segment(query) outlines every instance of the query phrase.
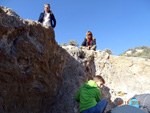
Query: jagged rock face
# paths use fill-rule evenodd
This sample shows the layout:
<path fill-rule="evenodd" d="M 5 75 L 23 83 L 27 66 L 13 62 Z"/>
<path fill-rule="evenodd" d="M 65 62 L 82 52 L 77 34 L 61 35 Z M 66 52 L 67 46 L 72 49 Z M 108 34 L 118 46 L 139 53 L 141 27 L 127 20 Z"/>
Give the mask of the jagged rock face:
<path fill-rule="evenodd" d="M 32 112 L 37 113 L 41 113 L 48 109 L 54 101 L 61 86 L 62 79 L 62 75 L 63 67 L 66 61 L 65 62 L 66 51 L 60 48 L 57 44 L 54 38 L 54 32 L 52 28 L 45 28 L 37 22 L 26 20 L 21 19 L 18 15 L 10 9 L 0 7 L 0 113 L 30 113 Z"/>
<path fill-rule="evenodd" d="M 150 93 L 150 75 L 150 60 L 139 58 L 133 58 L 116 56 L 110 55 L 105 52 L 98 50 L 99 51 L 87 50 L 82 50 L 72 46 L 65 47 L 65 46 L 62 48 L 66 49 L 71 56 L 79 62 L 75 66 L 75 63 L 70 60 L 71 64 L 71 66 L 69 62 L 68 65 L 71 68 L 66 68 L 65 72 L 65 76 L 69 78 L 65 80 L 64 78 L 62 87 L 61 92 L 64 92 L 58 95 L 58 102 L 56 107 L 58 111 L 59 107 L 60 109 L 59 113 L 70 112 L 78 113 L 78 103 L 74 102 L 74 96 L 79 89 L 80 86 L 86 81 L 90 79 L 94 76 L 96 75 L 100 75 L 104 78 L 106 82 L 105 85 L 101 91 L 102 91 L 102 98 L 107 98 L 107 99 L 109 103 L 107 107 L 106 111 L 108 111 L 121 104 L 120 101 L 126 103 L 129 98 L 130 98 L 135 94 L 139 94 Z M 126 93 L 128 93 L 123 96 L 119 96 L 115 95 L 115 93 L 120 91 Z M 64 111 L 60 111 L 65 107 Z M 70 89 L 65 89 L 70 86 Z M 64 104 L 63 106 L 63 103 L 70 103 L 68 104 Z M 67 94 L 65 93 L 68 92 Z"/>
<path fill-rule="evenodd" d="M 121 99 L 125 100 L 127 96 L 130 96 L 129 93 L 137 94 L 146 93 L 150 93 L 150 76 L 150 60 L 145 61 L 145 59 L 137 58 L 133 58 L 114 56 L 110 55 L 103 51 L 83 50 L 76 47 L 70 46 L 59 47 L 55 40 L 54 32 L 52 28 L 47 28 L 36 22 L 21 19 L 17 14 L 10 9 L 0 7 L 0 112 L 17 113 L 80 113 L 78 108 L 79 103 L 75 101 L 75 95 L 79 89 L 82 84 L 96 75 L 101 75 L 105 79 L 106 83 L 102 90 L 102 98 L 107 98 L 109 102 L 106 112 L 107 111 L 117 106 L 117 101 Z M 118 96 L 114 95 L 114 91 L 122 91 L 128 94 L 125 96 Z"/>

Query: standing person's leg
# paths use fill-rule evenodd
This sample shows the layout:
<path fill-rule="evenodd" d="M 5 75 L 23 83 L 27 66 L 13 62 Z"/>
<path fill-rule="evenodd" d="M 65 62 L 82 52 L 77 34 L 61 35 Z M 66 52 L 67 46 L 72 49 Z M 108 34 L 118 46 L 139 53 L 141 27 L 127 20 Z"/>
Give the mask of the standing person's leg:
<path fill-rule="evenodd" d="M 105 110 L 108 102 L 106 99 L 102 99 L 102 100 L 98 102 L 96 106 L 99 111 L 99 113 L 104 113 Z"/>

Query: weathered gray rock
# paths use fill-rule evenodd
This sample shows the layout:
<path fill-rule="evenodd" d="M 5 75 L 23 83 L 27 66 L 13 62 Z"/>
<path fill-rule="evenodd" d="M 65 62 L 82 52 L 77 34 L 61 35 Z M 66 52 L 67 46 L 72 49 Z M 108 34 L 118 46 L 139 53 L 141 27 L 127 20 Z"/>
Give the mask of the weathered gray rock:
<path fill-rule="evenodd" d="M 99 51 L 87 50 L 82 50 L 72 46 L 63 46 L 63 48 L 67 50 L 69 54 L 73 57 L 80 63 L 81 67 L 77 65 L 78 66 L 74 65 L 73 60 L 70 61 L 72 69 L 70 74 L 64 74 L 68 77 L 69 76 L 74 77 L 74 82 L 73 80 L 71 85 L 70 83 L 70 87 L 73 86 L 72 89 L 69 89 L 66 91 L 70 91 L 72 90 L 73 93 L 76 93 L 79 88 L 84 82 L 88 80 L 92 77 L 96 75 L 100 75 L 105 79 L 106 83 L 102 90 L 102 97 L 108 99 L 109 103 L 107 107 L 106 111 L 108 111 L 122 103 L 126 104 L 128 99 L 132 97 L 135 93 L 136 94 L 150 93 L 150 89 L 149 91 L 150 85 L 150 60 L 146 60 L 141 58 L 133 58 L 117 56 L 110 55 L 105 52 L 98 50 Z M 70 96 L 66 96 L 66 98 L 61 102 L 63 103 L 72 101 L 69 99 L 71 98 L 73 99 L 74 94 L 70 94 Z M 61 92 L 67 92 L 63 89 L 65 89 L 65 84 L 68 85 L 70 79 L 68 78 L 63 86 L 64 87 Z M 127 94 L 121 95 L 116 95 L 116 93 L 120 91 Z M 79 111 L 76 111 L 77 107 L 76 104 L 72 106 L 75 110 L 73 111 L 77 113 Z M 60 97 L 59 99 L 58 106 L 61 101 Z M 85 72 L 82 74 L 80 74 L 80 71 Z M 72 103 L 68 104 L 71 108 Z M 68 72 L 69 71 L 67 67 L 66 72 Z M 72 100 L 73 103 L 75 101 L 73 100 Z M 66 95 L 64 94 L 62 97 Z M 70 65 L 70 63 L 67 64 Z M 83 77 L 82 79 L 80 78 Z M 64 106 L 66 105 L 65 103 Z"/>
<path fill-rule="evenodd" d="M 54 32 L 52 28 L 46 28 L 42 26 L 37 22 L 23 20 L 18 16 L 11 10 L 6 8 L 0 7 L 0 112 L 3 113 L 44 113 L 46 109 L 49 109 L 49 107 L 54 102 L 58 92 L 61 87 L 62 79 L 62 74 L 63 68 L 66 62 L 67 52 L 57 45 L 54 37 Z"/>
<path fill-rule="evenodd" d="M 10 9 L 0 6 L 0 112 L 7 113 L 75 113 L 79 113 L 78 107 L 79 103 L 75 101 L 75 95 L 79 89 L 82 84 L 96 75 L 101 75 L 105 79 L 106 83 L 102 90 L 102 97 L 108 99 L 109 103 L 106 111 L 108 111 L 117 106 L 118 106 L 118 101 L 126 101 L 132 94 L 150 93 L 150 81 L 149 83 L 150 75 L 150 60 L 146 60 L 141 58 L 132 58 L 117 56 L 109 55 L 108 53 L 98 50 L 99 51 L 87 50 L 83 50 L 73 46 L 66 46 L 60 47 L 55 40 L 54 32 L 52 28 L 47 28 L 41 25 L 40 23 L 29 20 L 24 20 L 20 18 L 17 14 Z M 126 95 L 122 96 L 116 96 L 115 93 L 121 91 L 127 93 Z"/>

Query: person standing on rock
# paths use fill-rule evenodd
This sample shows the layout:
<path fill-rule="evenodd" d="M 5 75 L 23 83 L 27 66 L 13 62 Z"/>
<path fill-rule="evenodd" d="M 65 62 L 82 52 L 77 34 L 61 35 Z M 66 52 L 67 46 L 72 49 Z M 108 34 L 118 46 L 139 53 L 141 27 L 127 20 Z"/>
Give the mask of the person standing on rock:
<path fill-rule="evenodd" d="M 83 86 L 81 86 L 75 97 L 76 100 L 80 102 L 79 108 L 81 113 L 104 113 L 105 110 L 108 102 L 107 101 L 106 99 L 102 99 L 101 101 L 101 93 L 100 88 L 102 88 L 104 83 L 105 83 L 104 79 L 100 76 L 95 76 L 93 80 L 89 80 L 89 81 L 83 84 Z"/>
<path fill-rule="evenodd" d="M 86 37 L 83 42 L 80 48 L 83 49 L 92 50 L 96 50 L 96 40 L 97 39 L 93 38 L 93 35 L 91 31 L 89 31 L 86 33 Z"/>
<path fill-rule="evenodd" d="M 55 28 L 56 24 L 56 20 L 51 10 L 50 9 L 50 5 L 48 4 L 43 5 L 45 6 L 45 11 L 44 11 L 41 13 L 38 21 L 42 23 L 43 25 L 50 26 L 54 28 Z"/>

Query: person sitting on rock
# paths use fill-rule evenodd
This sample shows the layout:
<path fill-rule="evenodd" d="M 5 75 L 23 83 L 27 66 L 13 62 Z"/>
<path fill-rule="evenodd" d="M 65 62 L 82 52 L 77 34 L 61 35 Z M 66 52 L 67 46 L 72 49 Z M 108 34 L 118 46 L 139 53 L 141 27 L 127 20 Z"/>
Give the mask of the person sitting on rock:
<path fill-rule="evenodd" d="M 105 110 L 108 102 L 107 101 L 106 99 L 102 99 L 101 101 L 101 93 L 100 88 L 102 88 L 104 83 L 105 83 L 104 79 L 100 76 L 96 76 L 92 79 L 94 80 L 89 80 L 89 81 L 84 83 L 83 86 L 81 86 L 75 97 L 76 100 L 80 102 L 79 108 L 81 113 L 104 113 Z"/>
<path fill-rule="evenodd" d="M 43 5 L 45 6 L 45 11 L 44 11 L 41 13 L 38 21 L 42 23 L 44 25 L 48 26 L 52 26 L 54 28 L 56 25 L 56 20 L 51 10 L 50 9 L 50 5 L 48 4 Z"/>
<path fill-rule="evenodd" d="M 86 37 L 83 42 L 80 48 L 83 49 L 84 48 L 88 50 L 96 50 L 96 39 L 93 38 L 93 35 L 91 31 L 89 31 L 86 33 Z"/>

